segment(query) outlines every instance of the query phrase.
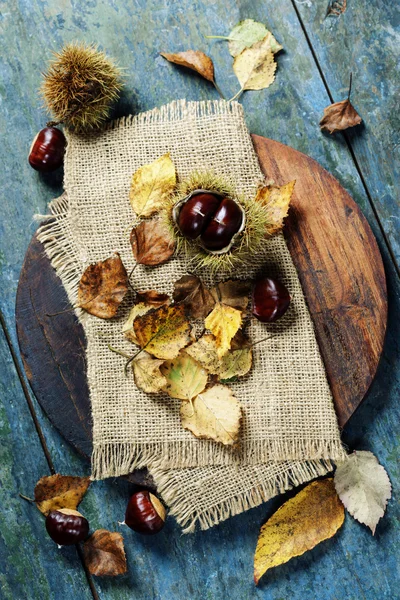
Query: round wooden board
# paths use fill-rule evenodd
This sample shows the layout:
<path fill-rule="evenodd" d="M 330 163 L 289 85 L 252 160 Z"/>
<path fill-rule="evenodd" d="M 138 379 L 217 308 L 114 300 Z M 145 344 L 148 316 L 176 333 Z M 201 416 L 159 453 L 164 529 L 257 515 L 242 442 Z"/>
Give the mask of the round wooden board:
<path fill-rule="evenodd" d="M 311 158 L 283 144 L 254 135 L 253 142 L 265 175 L 279 185 L 296 179 L 295 192 L 284 230 L 289 249 L 297 269 L 315 326 L 316 334 L 332 391 L 340 426 L 344 425 L 362 401 L 374 377 L 383 347 L 387 316 L 387 301 L 384 269 L 376 241 L 365 218 L 353 200 L 334 178 Z M 28 247 L 20 277 L 16 306 L 17 333 L 26 373 L 36 397 L 51 421 L 68 441 L 85 456 L 91 456 L 92 436 L 89 396 L 86 378 L 85 341 L 83 330 L 72 311 L 54 317 L 48 316 L 68 308 L 68 300 L 63 287 L 36 237 Z M 152 485 L 144 471 L 134 473 L 132 480 L 143 485 Z"/>

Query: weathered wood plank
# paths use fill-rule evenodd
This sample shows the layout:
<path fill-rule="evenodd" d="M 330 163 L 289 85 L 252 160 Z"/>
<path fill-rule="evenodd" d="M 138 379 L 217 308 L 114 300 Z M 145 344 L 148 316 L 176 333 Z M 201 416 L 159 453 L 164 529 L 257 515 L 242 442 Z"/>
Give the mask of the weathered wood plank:
<path fill-rule="evenodd" d="M 350 73 L 354 73 L 351 100 L 363 119 L 363 126 L 347 130 L 346 135 L 353 150 L 363 177 L 370 193 L 373 204 L 392 247 L 394 256 L 400 266 L 400 196 L 398 183 L 400 179 L 400 130 L 398 116 L 398 92 L 400 84 L 399 53 L 400 25 L 400 6 L 398 2 L 383 2 L 379 0 L 359 0 L 347 3 L 347 10 L 340 16 L 326 17 L 327 2 L 296 3 L 296 8 L 299 12 L 334 101 L 343 100 L 347 95 Z M 341 144 L 340 140 L 335 139 L 332 144 Z"/>

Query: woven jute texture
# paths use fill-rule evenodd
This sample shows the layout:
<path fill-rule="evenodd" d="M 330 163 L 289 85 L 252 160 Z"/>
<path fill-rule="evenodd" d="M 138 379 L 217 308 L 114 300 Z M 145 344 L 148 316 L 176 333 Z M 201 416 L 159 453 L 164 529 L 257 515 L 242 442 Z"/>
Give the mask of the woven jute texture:
<path fill-rule="evenodd" d="M 136 468 L 149 467 L 162 493 L 180 522 L 190 531 L 197 521 L 203 528 L 263 501 L 281 491 L 324 472 L 330 468 L 330 460 L 344 458 L 330 391 L 307 307 L 295 269 L 283 237 L 279 235 L 272 239 L 266 251 L 255 257 L 250 266 L 235 272 L 235 277 L 248 278 L 263 274 L 278 277 L 289 289 L 293 298 L 289 312 L 275 324 L 266 325 L 252 319 L 246 332 L 252 341 L 270 338 L 254 346 L 254 366 L 249 375 L 230 386 L 242 405 L 244 414 L 240 448 L 234 451 L 212 441 L 199 440 L 181 427 L 179 416 L 180 402 L 165 395 L 147 395 L 136 388 L 132 377 L 123 376 L 124 359 L 109 350 L 109 344 L 129 354 L 135 349 L 120 332 L 133 302 L 133 295 L 128 295 L 114 320 L 104 321 L 78 310 L 87 338 L 87 363 L 93 422 L 92 476 L 96 479 L 125 474 Z M 132 173 L 169 151 L 180 180 L 192 172 L 211 169 L 230 180 L 238 192 L 251 198 L 263 177 L 245 123 L 241 106 L 236 103 L 178 101 L 153 111 L 115 121 L 100 133 L 82 137 L 69 134 L 65 166 L 65 194 L 51 204 L 52 218 L 41 227 L 39 237 L 64 284 L 71 302 L 76 303 L 78 284 L 83 271 L 89 264 L 105 259 L 118 250 L 128 273 L 135 263 L 129 241 L 130 231 L 136 219 L 129 202 L 129 190 Z M 175 257 L 166 264 L 153 268 L 137 266 L 132 277 L 133 287 L 138 290 L 154 289 L 171 294 L 174 281 L 189 270 L 184 257 Z M 206 271 L 201 276 L 208 284 L 212 283 Z M 226 275 L 218 274 L 213 281 L 226 279 Z"/>

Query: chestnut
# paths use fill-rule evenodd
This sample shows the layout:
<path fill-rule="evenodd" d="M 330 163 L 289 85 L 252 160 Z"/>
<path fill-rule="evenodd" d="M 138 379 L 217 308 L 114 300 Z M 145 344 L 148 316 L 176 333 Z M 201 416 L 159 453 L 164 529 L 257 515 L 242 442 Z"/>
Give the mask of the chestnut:
<path fill-rule="evenodd" d="M 212 217 L 209 223 L 201 233 L 201 241 L 206 249 L 215 251 L 224 249 L 229 245 L 234 235 L 238 232 L 242 225 L 243 217 L 243 212 L 239 205 L 232 199 L 225 197 L 222 201 Z"/>
<path fill-rule="evenodd" d="M 280 281 L 270 278 L 262 278 L 255 282 L 252 293 L 252 313 L 256 318 L 262 322 L 274 322 L 284 315 L 289 306 L 291 299 L 289 292 L 285 286 Z"/>
<path fill-rule="evenodd" d="M 62 165 L 66 146 L 66 139 L 62 131 L 54 127 L 46 127 L 37 134 L 31 146 L 28 159 L 31 166 L 37 171 L 46 172 L 54 171 Z"/>
<path fill-rule="evenodd" d="M 207 225 L 221 203 L 221 197 L 215 195 L 211 193 L 201 193 L 194 195 L 185 203 L 183 205 L 180 211 L 177 224 L 183 236 L 188 239 L 196 239 Z"/>
<path fill-rule="evenodd" d="M 163 527 L 166 519 L 166 511 L 163 505 L 159 499 L 147 490 L 135 492 L 131 497 L 126 508 L 125 520 L 125 524 L 135 531 L 142 534 L 150 535 L 158 533 Z"/>
<path fill-rule="evenodd" d="M 60 546 L 77 544 L 77 543 L 86 539 L 89 532 L 89 524 L 86 518 L 77 511 L 72 509 L 68 509 L 64 508 L 51 511 L 46 518 L 46 529 L 50 537 L 54 541 Z"/>

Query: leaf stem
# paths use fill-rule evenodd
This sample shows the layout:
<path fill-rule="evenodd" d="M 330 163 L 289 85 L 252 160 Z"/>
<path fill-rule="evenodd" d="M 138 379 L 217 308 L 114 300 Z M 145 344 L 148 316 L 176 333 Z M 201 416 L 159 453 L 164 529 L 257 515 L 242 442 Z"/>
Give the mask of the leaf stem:
<path fill-rule="evenodd" d="M 241 88 L 232 98 L 227 101 L 230 102 L 231 102 L 235 100 L 243 93 L 244 89 L 245 88 Z"/>
<path fill-rule="evenodd" d="M 217 39 L 226 40 L 230 40 L 232 39 L 228 36 L 209 35 L 208 35 L 203 36 L 207 39 Z"/>
<path fill-rule="evenodd" d="M 109 344 L 108 343 L 108 348 L 113 352 L 125 358 L 130 359 L 131 357 L 131 356 L 124 352 L 120 350 L 115 348 Z"/>
<path fill-rule="evenodd" d="M 35 502 L 34 500 L 20 493 L 19 492 L 19 496 L 26 501 L 27 501 L 34 504 Z"/>
<path fill-rule="evenodd" d="M 350 74 L 349 88 L 348 95 L 348 100 L 350 100 L 350 96 L 352 87 L 352 71 Z"/>

